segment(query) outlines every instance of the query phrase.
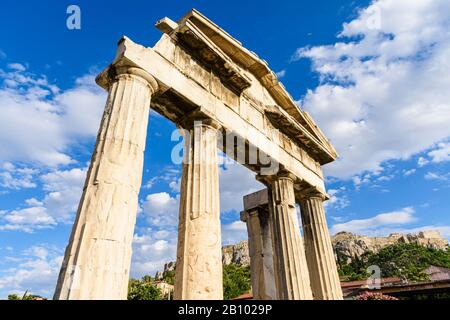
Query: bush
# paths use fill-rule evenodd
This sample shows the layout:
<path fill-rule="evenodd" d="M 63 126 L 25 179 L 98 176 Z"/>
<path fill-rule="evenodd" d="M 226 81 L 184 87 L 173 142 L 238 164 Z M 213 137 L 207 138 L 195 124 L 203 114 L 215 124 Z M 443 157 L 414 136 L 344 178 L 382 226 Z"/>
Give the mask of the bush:
<path fill-rule="evenodd" d="M 129 283 L 128 300 L 162 300 L 161 290 L 155 286 L 151 283 L 146 281 L 148 278 L 144 278 L 141 280 L 131 279 Z"/>
<path fill-rule="evenodd" d="M 237 297 L 245 293 L 249 292 L 251 287 L 250 272 L 250 268 L 247 266 L 239 266 L 235 264 L 223 265 L 223 279 L 224 299 L 229 300 Z"/>
<path fill-rule="evenodd" d="M 26 291 L 22 297 L 21 297 L 16 294 L 12 294 L 8 295 L 8 300 L 47 300 L 47 299 L 42 297 L 38 295 L 28 294 L 28 291 Z"/>

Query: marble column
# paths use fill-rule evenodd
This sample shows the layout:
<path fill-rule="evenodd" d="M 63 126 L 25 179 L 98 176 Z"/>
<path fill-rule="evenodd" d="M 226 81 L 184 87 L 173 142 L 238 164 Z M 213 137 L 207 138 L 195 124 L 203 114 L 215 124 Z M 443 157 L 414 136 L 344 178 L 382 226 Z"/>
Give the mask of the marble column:
<path fill-rule="evenodd" d="M 342 300 L 343 297 L 334 254 L 328 229 L 323 204 L 326 196 L 318 190 L 313 189 L 302 192 L 300 201 L 301 207 L 301 212 L 305 243 L 306 253 L 314 299 L 321 300 Z"/>
<path fill-rule="evenodd" d="M 263 210 L 262 208 L 257 208 L 247 211 L 241 212 L 241 220 L 247 224 L 251 276 L 253 299 L 258 300 L 273 300 L 277 298 L 276 293 L 273 262 L 273 252 L 271 234 L 269 222 L 269 216 L 267 210 Z"/>
<path fill-rule="evenodd" d="M 278 299 L 283 300 L 313 300 L 312 295 L 306 258 L 298 221 L 294 191 L 294 177 L 288 174 L 273 177 L 269 187 L 269 207 L 271 211 L 269 215 L 271 220 L 273 248 L 274 256 L 275 276 Z"/>
<path fill-rule="evenodd" d="M 76 219 L 66 251 L 53 299 L 126 299 L 127 297 L 133 235 L 138 205 L 138 195 L 141 185 L 144 154 L 151 96 L 158 88 L 157 82 L 151 75 L 141 69 L 130 67 L 111 67 L 110 76 L 109 93 L 82 195 L 78 209 Z"/>
<path fill-rule="evenodd" d="M 185 125 L 185 141 L 181 188 L 177 255 L 174 300 L 223 300 L 222 267 L 221 233 L 220 216 L 219 191 L 219 179 L 217 153 L 217 135 L 218 125 L 210 121 L 204 120 L 195 122 L 189 125 Z"/>

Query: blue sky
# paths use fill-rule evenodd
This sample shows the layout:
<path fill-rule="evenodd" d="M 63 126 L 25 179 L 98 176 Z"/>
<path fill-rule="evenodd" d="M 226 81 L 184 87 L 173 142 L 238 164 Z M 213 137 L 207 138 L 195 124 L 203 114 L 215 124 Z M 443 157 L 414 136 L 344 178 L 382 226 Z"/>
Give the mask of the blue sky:
<path fill-rule="evenodd" d="M 366 235 L 386 235 L 393 232 L 413 232 L 424 229 L 438 229 L 446 238 L 450 237 L 449 199 L 450 169 L 450 6 L 447 0 L 307 1 L 221 1 L 134 1 L 101 1 L 54 2 L 56 1 L 2 1 L 0 13 L 0 138 L 0 299 L 13 292 L 22 293 L 26 290 L 51 297 L 64 248 L 67 242 L 106 96 L 93 82 L 95 75 L 113 59 L 117 41 L 124 34 L 136 42 L 151 47 L 161 35 L 153 25 L 159 19 L 166 16 L 176 20 L 195 7 L 268 62 L 299 105 L 310 113 L 336 147 L 341 157 L 336 163 L 326 166 L 327 187 L 332 199 L 326 205 L 328 222 L 332 233 L 344 230 Z M 139 216 L 135 234 L 132 275 L 153 274 L 175 256 L 180 166 L 172 163 L 169 153 L 179 141 L 171 141 L 174 125 L 152 112 L 150 116 Z M 238 165 L 228 165 L 220 171 L 223 244 L 233 243 L 246 238 L 245 228 L 238 220 L 243 195 L 260 189 L 251 172 Z M 81 8 L 81 30 L 68 30 L 66 9 L 72 3 Z"/>

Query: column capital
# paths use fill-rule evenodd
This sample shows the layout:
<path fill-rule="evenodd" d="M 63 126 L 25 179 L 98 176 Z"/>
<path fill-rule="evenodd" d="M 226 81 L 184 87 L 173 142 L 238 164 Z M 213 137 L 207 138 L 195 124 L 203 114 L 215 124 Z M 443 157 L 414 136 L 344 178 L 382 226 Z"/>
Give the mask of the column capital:
<path fill-rule="evenodd" d="M 249 213 L 247 211 L 243 211 L 241 212 L 240 213 L 240 219 L 241 221 L 246 223 L 247 222 L 249 217 Z"/>
<path fill-rule="evenodd" d="M 252 209 L 240 212 L 240 220 L 243 222 L 247 222 L 250 217 L 260 216 L 260 214 L 259 209 L 261 209 L 257 207 Z"/>
<path fill-rule="evenodd" d="M 154 77 L 146 71 L 142 69 L 137 67 L 127 66 L 117 66 L 113 69 L 115 69 L 115 77 L 119 77 L 123 75 L 130 75 L 138 77 L 144 80 L 148 84 L 152 91 L 151 94 L 155 93 L 158 89 L 158 84 Z"/>
<path fill-rule="evenodd" d="M 296 183 L 299 179 L 297 176 L 290 172 L 284 169 L 280 169 L 276 174 L 272 175 L 264 175 L 258 174 L 255 176 L 256 180 L 264 184 L 272 184 L 274 181 L 282 179 L 288 179 L 292 181 L 294 183 Z"/>
<path fill-rule="evenodd" d="M 321 200 L 322 201 L 326 201 L 330 199 L 330 196 L 324 191 L 314 186 L 312 186 L 298 191 L 298 195 L 301 201 L 308 200 L 308 199 L 317 198 Z"/>
<path fill-rule="evenodd" d="M 96 79 L 97 84 L 106 90 L 108 90 L 113 82 L 119 79 L 127 76 L 139 78 L 148 85 L 151 91 L 151 94 L 154 94 L 159 89 L 159 85 L 154 77 L 146 71 L 138 67 L 123 65 L 110 65 L 97 76 Z"/>
<path fill-rule="evenodd" d="M 178 120 L 177 125 L 187 130 L 189 130 L 197 126 L 206 126 L 216 130 L 222 130 L 222 125 L 218 121 L 213 118 L 206 115 L 201 112 L 200 108 L 188 113 Z"/>

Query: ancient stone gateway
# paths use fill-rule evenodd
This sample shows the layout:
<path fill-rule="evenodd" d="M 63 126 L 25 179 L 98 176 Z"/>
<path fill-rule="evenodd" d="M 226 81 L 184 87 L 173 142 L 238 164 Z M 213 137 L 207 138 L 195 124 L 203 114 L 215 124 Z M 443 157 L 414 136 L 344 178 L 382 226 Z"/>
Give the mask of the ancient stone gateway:
<path fill-rule="evenodd" d="M 299 108 L 264 61 L 197 11 L 193 10 L 176 23 L 166 17 L 155 24 L 164 34 L 153 48 L 144 47 L 124 37 L 120 40 L 115 60 L 97 77 L 97 83 L 109 92 L 95 147 L 75 222 L 62 266 L 54 299 L 126 299 L 131 258 L 131 248 L 141 183 L 148 117 L 150 107 L 172 121 L 184 132 L 185 141 L 179 219 L 175 299 L 222 299 L 222 276 L 219 192 L 217 154 L 218 148 L 257 174 L 257 178 L 267 186 L 265 204 L 245 207 L 253 252 L 264 252 L 252 255 L 253 268 L 265 269 L 258 282 L 253 271 L 253 283 L 258 291 L 257 299 L 342 299 L 341 293 L 322 204 L 326 196 L 321 166 L 336 159 L 336 152 L 308 114 Z M 306 252 L 303 244 L 295 208 L 297 202 L 301 202 Z"/>

